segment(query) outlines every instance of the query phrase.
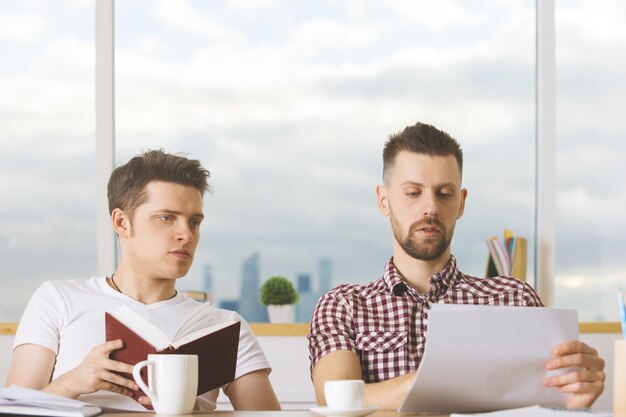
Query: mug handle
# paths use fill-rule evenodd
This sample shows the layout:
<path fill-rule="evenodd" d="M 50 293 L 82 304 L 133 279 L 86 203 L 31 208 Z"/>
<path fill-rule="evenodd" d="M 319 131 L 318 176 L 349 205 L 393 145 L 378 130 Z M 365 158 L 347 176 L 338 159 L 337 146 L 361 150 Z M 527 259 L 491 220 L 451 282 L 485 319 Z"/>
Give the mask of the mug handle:
<path fill-rule="evenodd" d="M 158 402 L 157 395 L 145 384 L 141 375 L 141 371 L 143 367 L 150 366 L 155 366 L 154 362 L 149 360 L 145 360 L 137 363 L 133 368 L 133 378 L 137 384 L 142 390 L 150 399 L 153 405 Z"/>

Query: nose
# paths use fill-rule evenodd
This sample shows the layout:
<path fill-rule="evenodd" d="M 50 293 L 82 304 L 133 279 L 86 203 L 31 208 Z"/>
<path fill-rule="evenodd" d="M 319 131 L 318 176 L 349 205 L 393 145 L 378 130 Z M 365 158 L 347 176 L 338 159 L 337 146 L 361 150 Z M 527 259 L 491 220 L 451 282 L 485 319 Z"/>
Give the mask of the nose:
<path fill-rule="evenodd" d="M 176 237 L 178 241 L 185 242 L 185 243 L 191 241 L 193 237 L 193 233 L 187 221 L 181 221 L 178 227 L 178 229 Z"/>
<path fill-rule="evenodd" d="M 425 216 L 432 217 L 438 216 L 439 212 L 439 208 L 437 199 L 434 193 L 430 192 L 426 194 L 424 200 L 423 213 Z"/>

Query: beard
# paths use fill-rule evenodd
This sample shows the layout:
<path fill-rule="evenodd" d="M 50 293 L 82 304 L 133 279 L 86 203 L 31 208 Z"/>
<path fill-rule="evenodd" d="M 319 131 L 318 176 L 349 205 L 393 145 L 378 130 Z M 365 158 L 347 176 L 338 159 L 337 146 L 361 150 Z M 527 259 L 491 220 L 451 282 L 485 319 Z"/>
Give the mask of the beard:
<path fill-rule="evenodd" d="M 450 244 L 453 234 L 454 226 L 448 231 L 444 225 L 436 218 L 431 218 L 413 223 L 409 228 L 407 235 L 403 237 L 402 229 L 399 223 L 391 213 L 390 218 L 394 237 L 405 253 L 417 260 L 426 261 L 431 261 L 437 259 L 446 251 Z M 420 239 L 416 236 L 416 231 L 427 226 L 437 227 L 439 233 L 432 238 Z"/>

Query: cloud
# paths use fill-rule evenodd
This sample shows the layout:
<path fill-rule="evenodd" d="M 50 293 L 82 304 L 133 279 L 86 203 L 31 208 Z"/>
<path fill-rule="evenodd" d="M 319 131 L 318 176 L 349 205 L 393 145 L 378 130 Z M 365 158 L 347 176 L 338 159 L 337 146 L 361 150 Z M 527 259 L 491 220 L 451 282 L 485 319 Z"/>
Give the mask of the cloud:
<path fill-rule="evenodd" d="M 239 33 L 231 29 L 225 24 L 217 19 L 204 14 L 193 4 L 186 0 L 159 0 L 154 2 L 152 13 L 159 21 L 176 29 L 183 32 L 199 36 L 206 39 L 221 41 L 241 42 L 242 38 Z"/>
<path fill-rule="evenodd" d="M 46 32 L 48 28 L 48 23 L 44 17 L 35 13 L 13 12 L 5 10 L 0 10 L 0 39 L 6 42 L 14 42 L 18 44 L 29 44 L 40 40 Z"/>
<path fill-rule="evenodd" d="M 388 220 L 377 213 L 374 188 L 380 180 L 382 146 L 388 135 L 418 120 L 433 123 L 460 139 L 466 153 L 465 183 L 470 190 L 467 212 L 458 224 L 453 249 L 464 272 L 482 275 L 487 253 L 484 239 L 509 227 L 533 240 L 534 224 L 534 19 L 532 6 L 488 1 L 483 7 L 452 2 L 398 2 L 284 3 L 230 1 L 224 4 L 162 1 L 150 3 L 137 26 L 118 26 L 116 55 L 117 157 L 122 162 L 143 149 L 164 147 L 171 152 L 187 151 L 211 170 L 214 193 L 205 198 L 206 219 L 195 265 L 181 286 L 199 288 L 203 263 L 213 265 L 218 294 L 236 296 L 243 258 L 260 250 L 262 277 L 277 273 L 316 272 L 318 257 L 332 257 L 336 282 L 364 282 L 377 278 L 392 251 Z M 0 71 L 0 116 L 3 127 L 0 192 L 13 204 L 0 208 L 7 221 L 0 221 L 0 246 L 5 249 L 0 264 L 11 264 L 10 276 L 26 280 L 87 276 L 95 269 L 94 229 L 93 148 L 93 43 L 76 35 L 54 34 L 29 60 L 25 71 L 9 76 Z M 562 94 L 567 126 L 558 132 L 571 143 L 560 148 L 562 184 L 558 225 L 564 254 L 558 268 L 569 273 L 588 262 L 590 252 L 602 260 L 598 269 L 608 266 L 604 256 L 623 247 L 619 209 L 626 201 L 616 181 L 597 181 L 599 168 L 606 177 L 618 179 L 624 122 L 603 107 L 574 105 L 593 95 L 603 80 L 584 82 L 594 70 L 591 62 L 566 78 Z M 626 61 L 613 55 L 616 70 L 603 66 L 612 78 L 620 77 Z M 609 103 L 618 103 L 625 92 L 610 82 Z M 585 38 L 589 48 L 605 45 L 602 34 Z"/>

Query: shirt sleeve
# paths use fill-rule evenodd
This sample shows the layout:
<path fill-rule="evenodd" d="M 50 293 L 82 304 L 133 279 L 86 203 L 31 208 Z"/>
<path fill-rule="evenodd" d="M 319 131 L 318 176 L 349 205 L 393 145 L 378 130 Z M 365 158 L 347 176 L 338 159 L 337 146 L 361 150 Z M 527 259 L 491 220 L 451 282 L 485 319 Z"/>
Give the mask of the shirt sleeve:
<path fill-rule="evenodd" d="M 542 307 L 544 306 L 539 296 L 533 288 L 527 283 L 523 281 L 523 305 L 531 307 Z"/>
<path fill-rule="evenodd" d="M 232 312 L 230 319 L 241 322 L 240 335 L 235 376 L 236 379 L 248 373 L 262 369 L 272 369 L 258 341 L 244 318 L 235 312 Z"/>
<path fill-rule="evenodd" d="M 350 305 L 345 298 L 339 295 L 337 289 L 323 295 L 316 307 L 311 320 L 309 332 L 307 337 L 309 349 L 310 367 L 311 373 L 319 360 L 325 355 L 331 352 L 339 350 L 349 350 L 357 353 L 355 330 L 352 317 Z"/>
<path fill-rule="evenodd" d="M 50 282 L 44 282 L 34 293 L 29 302 L 24 312 L 19 324 L 14 341 L 13 349 L 23 344 L 35 344 L 46 347 L 58 355 L 59 347 L 60 335 L 63 319 L 61 311 L 63 310 L 64 301 L 59 293 Z"/>

